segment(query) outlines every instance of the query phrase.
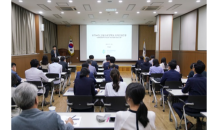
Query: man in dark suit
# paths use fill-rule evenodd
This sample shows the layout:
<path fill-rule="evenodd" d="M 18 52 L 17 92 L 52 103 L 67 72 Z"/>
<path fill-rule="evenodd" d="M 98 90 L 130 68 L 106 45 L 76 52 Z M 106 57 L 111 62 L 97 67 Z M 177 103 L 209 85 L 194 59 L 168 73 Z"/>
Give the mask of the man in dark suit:
<path fill-rule="evenodd" d="M 94 57 L 95 56 L 91 55 L 90 54 L 89 59 L 92 60 L 92 64 L 91 65 L 95 67 L 97 72 L 98 72 L 98 66 L 96 61 L 94 61 Z"/>
<path fill-rule="evenodd" d="M 116 69 L 115 66 L 115 64 L 112 64 L 112 66 L 111 64 L 107 70 L 104 70 L 104 75 L 106 83 L 107 82 L 112 82 L 110 75 L 110 73 L 112 69 Z M 120 77 L 120 81 L 124 82 L 123 81 L 123 80 L 121 76 Z"/>
<path fill-rule="evenodd" d="M 56 57 L 60 56 L 57 50 L 56 51 L 56 46 L 53 46 L 53 50 L 51 50 L 51 60 L 52 58 L 52 57 Z"/>
<path fill-rule="evenodd" d="M 205 78 L 202 74 L 203 70 L 204 72 L 205 66 L 203 62 L 196 62 L 198 63 L 194 64 L 194 72 L 196 73 L 193 77 L 188 79 L 186 85 L 182 90 L 183 93 L 189 93 L 189 95 L 206 95 L 207 93 L 207 81 L 206 76 Z M 183 109 L 184 103 L 182 102 L 178 102 L 180 103 L 174 103 L 173 106 L 174 109 L 181 119 L 183 114 Z M 199 113 L 202 111 L 194 109 L 187 107 L 186 106 L 185 111 L 195 113 Z M 198 130 L 202 129 L 201 126 L 200 120 L 201 119 L 197 118 L 197 128 Z M 189 121 L 187 119 L 187 125 L 188 129 L 191 129 L 193 126 L 193 124 Z M 204 111 L 206 110 L 201 110 Z M 187 102 L 186 100 L 185 102 Z"/>
<path fill-rule="evenodd" d="M 119 66 L 117 65 L 115 65 L 115 61 L 116 61 L 115 57 L 111 56 L 110 59 L 110 63 L 114 64 L 116 69 L 119 69 Z"/>
<path fill-rule="evenodd" d="M 59 65 L 60 63 L 62 66 L 62 72 L 68 72 L 68 65 L 66 61 L 65 57 L 62 56 L 60 59 Z"/>
<path fill-rule="evenodd" d="M 91 72 L 90 71 L 89 78 L 93 79 L 94 83 L 95 84 L 96 84 L 96 80 L 93 73 Z M 82 66 L 83 69 L 84 67 L 89 69 L 89 64 L 87 63 L 83 63 Z M 80 71 L 78 71 L 76 77 L 76 79 L 79 79 L 80 75 Z"/>
<path fill-rule="evenodd" d="M 16 64 L 15 63 L 11 63 L 11 73 L 15 74 L 18 82 L 14 87 L 15 87 L 15 86 L 20 84 L 22 79 L 20 77 L 16 72 Z"/>
<path fill-rule="evenodd" d="M 103 64 L 104 70 L 107 70 L 110 64 L 110 57 L 107 57 L 106 60 L 107 61 Z"/>
<path fill-rule="evenodd" d="M 179 72 L 175 71 L 176 66 L 177 66 L 175 62 L 170 62 L 169 61 L 168 66 L 169 71 L 166 71 L 163 75 L 161 79 L 160 84 L 164 86 L 166 81 L 181 81 L 181 76 Z M 168 94 L 168 92 L 164 89 L 159 90 L 161 91 L 162 94 L 162 90 L 165 96 L 166 94 L 165 98 L 165 102 L 167 100 L 166 97 Z M 162 104 L 162 101 L 161 102 Z"/>
<path fill-rule="evenodd" d="M 136 68 L 140 68 L 142 63 L 145 62 L 143 60 L 143 56 L 140 56 L 139 60 L 136 62 L 135 66 Z"/>

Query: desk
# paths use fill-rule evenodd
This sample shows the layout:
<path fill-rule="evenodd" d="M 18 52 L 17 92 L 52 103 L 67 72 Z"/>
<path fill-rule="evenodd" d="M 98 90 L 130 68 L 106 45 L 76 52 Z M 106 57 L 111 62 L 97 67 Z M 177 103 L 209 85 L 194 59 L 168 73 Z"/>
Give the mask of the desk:
<path fill-rule="evenodd" d="M 186 93 L 182 93 L 181 89 L 166 89 L 167 92 L 169 92 L 169 96 L 179 97 L 183 96 L 187 96 L 190 94 Z M 170 108 L 169 115 L 169 119 L 172 123 L 171 114 L 171 112 L 175 121 L 175 127 L 177 130 L 178 126 L 177 119 L 176 118 L 172 108 L 172 100 L 171 99 L 173 98 L 169 98 L 168 102 L 167 100 L 168 104 L 169 108 Z"/>
<path fill-rule="evenodd" d="M 133 70 L 135 69 L 135 65 L 132 65 L 131 68 L 131 78 L 133 82 Z"/>
<path fill-rule="evenodd" d="M 44 82 L 42 83 L 46 83 L 50 85 L 52 89 L 52 92 L 50 100 L 50 106 L 52 106 L 53 97 L 54 87 L 53 80 L 54 82 L 55 78 L 50 78 L 49 77 L 48 82 Z"/>
<path fill-rule="evenodd" d="M 100 76 L 104 75 L 104 72 L 97 72 L 97 75 Z"/>
<path fill-rule="evenodd" d="M 98 68 L 98 72 L 103 72 L 104 70 L 104 68 Z"/>
<path fill-rule="evenodd" d="M 135 68 L 136 81 L 138 82 L 138 78 L 137 73 L 140 72 L 141 72 L 141 68 Z"/>
<path fill-rule="evenodd" d="M 68 80 L 69 78 L 67 86 L 70 86 L 71 82 L 70 78 L 71 80 L 71 74 L 72 68 L 68 68 L 68 72 L 70 72 L 69 75 Z"/>
<path fill-rule="evenodd" d="M 205 116 L 207 119 L 207 112 L 201 112 L 201 115 Z M 207 121 L 206 123 L 205 130 L 207 130 Z"/>
<path fill-rule="evenodd" d="M 61 76 L 65 76 L 67 73 L 68 72 L 63 72 L 62 71 Z M 48 72 L 44 72 L 45 76 Z"/>
<path fill-rule="evenodd" d="M 76 76 L 77 71 L 76 67 L 78 66 L 74 65 L 68 65 L 68 68 L 71 68 L 71 72 L 74 71 L 75 73 L 75 78 Z"/>
<path fill-rule="evenodd" d="M 63 95 L 65 97 L 70 96 L 74 96 L 74 92 L 72 88 L 68 89 Z M 105 90 L 101 90 L 94 96 L 99 97 L 105 97 Z"/>
<path fill-rule="evenodd" d="M 87 130 L 91 129 L 94 130 L 98 129 L 101 130 L 105 129 L 110 130 L 114 130 L 114 121 L 113 123 L 111 122 L 104 122 L 100 123 L 96 120 L 96 116 L 98 115 L 103 116 L 106 114 L 110 114 L 111 117 L 116 117 L 116 113 L 115 112 L 111 113 L 109 112 L 105 113 L 95 112 L 96 113 L 91 112 L 79 113 L 71 112 L 69 113 L 56 113 L 59 114 L 61 116 L 66 116 L 71 117 L 75 115 L 81 117 L 81 121 L 79 125 L 80 126 L 75 127 L 75 130 Z"/>
<path fill-rule="evenodd" d="M 103 65 L 98 65 L 98 68 L 103 68 Z"/>
<path fill-rule="evenodd" d="M 143 76 L 149 76 L 149 72 L 144 72 L 140 73 L 140 82 L 141 80 L 144 87 L 144 80 Z M 148 80 L 147 82 L 149 82 Z"/>
<path fill-rule="evenodd" d="M 105 82 L 105 78 L 96 78 L 96 83 L 99 84 L 103 82 L 104 80 Z"/>

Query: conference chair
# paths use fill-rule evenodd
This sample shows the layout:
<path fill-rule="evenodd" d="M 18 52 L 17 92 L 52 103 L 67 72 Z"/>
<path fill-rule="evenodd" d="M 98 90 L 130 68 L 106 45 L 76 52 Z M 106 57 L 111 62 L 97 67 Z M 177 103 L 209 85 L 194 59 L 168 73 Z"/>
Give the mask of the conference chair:
<path fill-rule="evenodd" d="M 45 87 L 44 87 L 42 82 L 40 81 L 27 81 L 27 82 L 32 84 L 36 86 L 38 90 L 38 94 L 40 97 L 41 93 L 43 97 L 42 102 L 42 110 L 43 112 L 43 108 L 44 102 L 45 100 L 44 95 L 46 91 Z"/>
<path fill-rule="evenodd" d="M 94 112 L 94 103 L 91 101 L 93 101 L 93 97 L 92 96 L 82 95 L 78 95 L 76 96 L 68 96 L 67 99 L 68 97 L 67 104 L 67 112 L 70 112 L 70 108 L 71 108 L 73 112 Z"/>
<path fill-rule="evenodd" d="M 59 85 L 59 96 L 60 98 L 61 84 L 61 78 L 59 78 L 59 74 L 57 73 L 48 73 L 47 72 L 46 77 L 51 78 L 55 78 L 54 82 L 55 81 L 58 81 L 59 79 L 60 83 L 58 84 L 53 84 L 55 85 Z M 53 96 L 54 88 L 53 86 L 52 91 L 51 99 L 53 99 Z"/>
<path fill-rule="evenodd" d="M 203 117 L 204 119 L 204 114 L 203 116 L 200 112 L 198 113 L 194 113 L 185 111 L 185 107 L 190 107 L 188 108 L 196 109 L 203 112 L 208 111 L 206 110 L 207 108 L 207 97 L 206 95 L 202 96 L 202 95 L 195 96 L 191 95 L 193 96 L 189 96 L 187 102 L 184 102 L 184 101 L 180 99 L 180 102 L 181 100 L 184 104 L 183 109 L 183 117 L 181 118 L 180 125 L 180 129 L 181 127 L 181 122 L 184 116 L 185 124 L 185 129 L 187 130 L 187 126 L 186 115 L 197 118 Z"/>
<path fill-rule="evenodd" d="M 105 100 L 103 104 L 104 104 L 105 108 L 105 112 L 113 112 L 124 111 L 128 110 L 126 109 L 130 107 L 129 106 L 126 102 L 126 98 L 122 96 L 115 96 L 111 97 L 105 97 Z"/>
<path fill-rule="evenodd" d="M 131 68 L 131 78 L 133 82 L 133 73 L 135 73 L 135 67 L 136 69 L 135 65 L 132 65 Z"/>
<path fill-rule="evenodd" d="M 102 83 L 101 81 L 100 88 L 101 89 L 105 89 L 105 87 L 108 82 L 104 81 Z"/>
<path fill-rule="evenodd" d="M 182 83 L 181 81 L 166 81 L 164 87 L 163 85 L 163 89 L 182 89 L 183 88 Z M 165 106 L 164 102 L 165 102 L 164 98 L 166 95 L 165 96 L 162 89 L 161 99 L 162 97 L 163 101 L 160 106 L 162 106 L 163 103 L 163 112 L 165 112 Z"/>
<path fill-rule="evenodd" d="M 43 72 L 48 72 L 48 70 L 46 69 L 42 69 Z"/>
<path fill-rule="evenodd" d="M 140 83 L 143 84 L 144 87 L 144 82 L 147 82 L 147 75 L 142 75 L 142 73 L 149 73 L 149 69 L 145 70 L 141 70 L 140 77 Z"/>
<path fill-rule="evenodd" d="M 168 71 L 168 69 L 164 69 L 164 72 Z"/>

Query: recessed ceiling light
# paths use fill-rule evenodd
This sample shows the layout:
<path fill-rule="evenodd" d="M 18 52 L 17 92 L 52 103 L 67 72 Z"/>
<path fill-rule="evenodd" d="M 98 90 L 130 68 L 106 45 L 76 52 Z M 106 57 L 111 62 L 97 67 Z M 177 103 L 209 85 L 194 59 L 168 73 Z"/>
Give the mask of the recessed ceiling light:
<path fill-rule="evenodd" d="M 101 3 L 101 0 L 96 1 L 99 3 Z"/>
<path fill-rule="evenodd" d="M 80 12 L 76 12 L 79 14 L 80 14 Z"/>
<path fill-rule="evenodd" d="M 101 14 L 102 14 L 102 12 L 98 12 Z"/>
<path fill-rule="evenodd" d="M 118 14 L 118 12 L 114 12 L 117 14 Z"/>
<path fill-rule="evenodd" d="M 150 2 L 150 0 L 147 0 L 147 2 Z"/>
<path fill-rule="evenodd" d="M 39 10 L 39 14 L 42 14 L 44 12 L 40 11 Z"/>
<path fill-rule="evenodd" d="M 61 12 L 61 14 L 64 14 L 64 12 Z"/>
<path fill-rule="evenodd" d="M 196 2 L 200 2 L 200 0 L 196 0 Z"/>
<path fill-rule="evenodd" d="M 137 12 L 138 15 L 140 12 Z"/>
<path fill-rule="evenodd" d="M 19 2 L 24 2 L 21 0 L 19 0 Z"/>
<path fill-rule="evenodd" d="M 50 1 L 52 0 L 47 0 L 48 3 L 52 2 Z"/>
<path fill-rule="evenodd" d="M 70 0 L 68 1 L 71 3 L 74 1 Z"/>
<path fill-rule="evenodd" d="M 172 0 L 167 1 L 170 2 L 172 2 Z"/>
<path fill-rule="evenodd" d="M 177 12 L 173 12 L 176 14 L 177 14 Z"/>
<path fill-rule="evenodd" d="M 152 12 L 155 14 L 156 14 L 156 12 Z"/>
<path fill-rule="evenodd" d="M 120 0 L 119 1 L 119 3 L 122 3 L 124 1 Z"/>

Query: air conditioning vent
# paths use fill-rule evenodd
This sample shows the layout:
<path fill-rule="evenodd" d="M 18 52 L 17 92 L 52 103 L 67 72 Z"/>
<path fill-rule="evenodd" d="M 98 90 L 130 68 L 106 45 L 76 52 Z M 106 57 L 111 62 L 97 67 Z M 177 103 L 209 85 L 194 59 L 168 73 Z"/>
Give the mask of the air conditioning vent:
<path fill-rule="evenodd" d="M 36 4 L 44 10 L 46 11 L 50 11 L 52 10 L 43 4 Z"/>
<path fill-rule="evenodd" d="M 61 21 L 65 24 L 70 24 L 70 23 L 66 21 Z"/>
<path fill-rule="evenodd" d="M 76 7 L 75 6 L 69 7 L 63 7 L 57 6 L 55 7 L 61 11 L 77 11 Z"/>
<path fill-rule="evenodd" d="M 149 21 L 144 24 L 150 24 L 154 21 Z"/>
<path fill-rule="evenodd" d="M 52 14 L 57 18 L 63 18 L 61 16 L 57 14 Z"/>
<path fill-rule="evenodd" d="M 158 10 L 162 7 L 160 6 L 145 6 L 140 10 L 145 11 L 151 11 Z"/>
<path fill-rule="evenodd" d="M 183 4 L 176 4 L 167 9 L 168 10 L 173 10 L 177 8 Z"/>

